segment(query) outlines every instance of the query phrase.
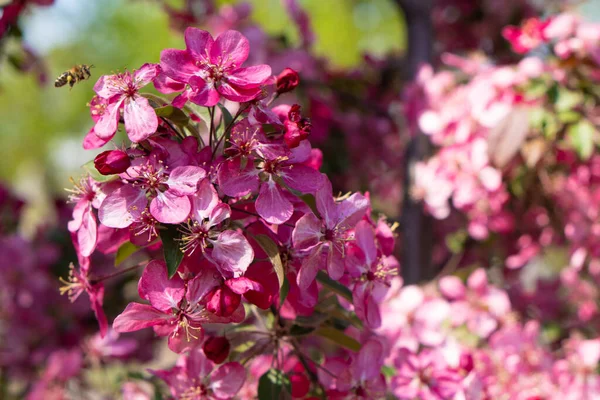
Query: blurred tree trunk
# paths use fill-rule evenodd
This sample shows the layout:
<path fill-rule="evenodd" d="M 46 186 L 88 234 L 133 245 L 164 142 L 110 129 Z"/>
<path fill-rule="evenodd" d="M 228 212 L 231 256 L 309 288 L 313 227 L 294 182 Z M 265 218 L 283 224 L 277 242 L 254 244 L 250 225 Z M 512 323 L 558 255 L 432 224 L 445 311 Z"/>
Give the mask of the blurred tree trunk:
<path fill-rule="evenodd" d="M 430 151 L 430 143 L 424 135 L 419 134 L 411 140 L 406 152 L 405 157 L 405 164 L 404 200 L 401 212 L 402 242 L 402 274 L 405 284 L 412 284 L 431 279 L 436 275 L 432 263 L 432 228 L 433 220 L 423 212 L 422 203 L 412 200 L 410 192 L 414 179 L 414 166 L 417 162 L 426 158 Z M 435 0 L 396 0 L 398 5 L 404 13 L 408 31 L 408 53 L 405 62 L 405 82 L 414 79 L 421 64 L 431 62 L 433 47 L 433 28 L 431 18 L 431 11 Z"/>

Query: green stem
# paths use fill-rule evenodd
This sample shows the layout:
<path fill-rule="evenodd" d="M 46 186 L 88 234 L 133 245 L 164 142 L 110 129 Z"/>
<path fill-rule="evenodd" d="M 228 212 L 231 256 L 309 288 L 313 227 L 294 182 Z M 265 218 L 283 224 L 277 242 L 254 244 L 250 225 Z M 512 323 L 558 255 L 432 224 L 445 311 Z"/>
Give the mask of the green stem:
<path fill-rule="evenodd" d="M 93 279 L 89 279 L 91 284 L 95 284 L 114 277 L 119 276 L 128 272 L 136 269 L 143 265 L 144 264 L 143 262 L 138 264 L 116 272 L 97 278 Z"/>
<path fill-rule="evenodd" d="M 214 159 L 216 152 L 224 138 L 227 136 L 227 132 L 231 129 L 234 124 L 239 116 L 250 107 L 249 106 L 248 104 L 247 106 L 242 109 L 242 108 L 239 109 L 236 114 L 233 118 L 232 120 L 224 130 L 223 133 L 216 143 L 212 158 Z"/>
<path fill-rule="evenodd" d="M 213 106 L 208 109 L 210 117 L 209 137 L 209 145 L 214 154 L 215 149 L 213 149 L 213 144 L 214 126 L 214 115 L 215 107 Z"/>

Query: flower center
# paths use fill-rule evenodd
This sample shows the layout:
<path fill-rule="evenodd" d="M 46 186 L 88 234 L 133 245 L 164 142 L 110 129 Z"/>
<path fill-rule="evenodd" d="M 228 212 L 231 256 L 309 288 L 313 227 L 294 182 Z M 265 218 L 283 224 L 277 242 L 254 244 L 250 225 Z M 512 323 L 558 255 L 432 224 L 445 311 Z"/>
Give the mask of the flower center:
<path fill-rule="evenodd" d="M 202 397 L 208 394 L 208 390 L 206 386 L 202 384 L 198 384 L 198 385 L 187 388 L 181 395 L 180 398 L 182 400 L 198 400 L 204 398 Z"/>

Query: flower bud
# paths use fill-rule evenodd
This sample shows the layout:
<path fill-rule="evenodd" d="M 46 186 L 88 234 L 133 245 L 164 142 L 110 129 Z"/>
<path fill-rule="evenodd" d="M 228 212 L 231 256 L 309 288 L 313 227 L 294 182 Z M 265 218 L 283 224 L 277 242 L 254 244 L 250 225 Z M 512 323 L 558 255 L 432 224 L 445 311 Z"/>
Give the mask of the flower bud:
<path fill-rule="evenodd" d="M 228 357 L 230 349 L 230 343 L 225 337 L 219 336 L 217 337 L 209 337 L 205 342 L 203 346 L 203 350 L 206 357 L 210 360 L 217 364 L 221 363 Z"/>
<path fill-rule="evenodd" d="M 299 76 L 297 72 L 290 68 L 286 68 L 277 76 L 276 89 L 278 94 L 285 93 L 291 91 L 297 87 L 299 83 Z"/>
<path fill-rule="evenodd" d="M 96 169 L 103 175 L 109 175 L 122 173 L 126 171 L 129 167 L 131 163 L 129 156 L 124 151 L 120 150 L 110 150 L 98 154 L 94 160 L 94 164 Z"/>
<path fill-rule="evenodd" d="M 227 286 L 223 285 L 223 286 L 216 288 L 210 293 L 207 296 L 209 300 L 206 305 L 207 310 L 220 317 L 227 317 L 233 314 L 241 302 L 241 295 L 235 293 Z"/>

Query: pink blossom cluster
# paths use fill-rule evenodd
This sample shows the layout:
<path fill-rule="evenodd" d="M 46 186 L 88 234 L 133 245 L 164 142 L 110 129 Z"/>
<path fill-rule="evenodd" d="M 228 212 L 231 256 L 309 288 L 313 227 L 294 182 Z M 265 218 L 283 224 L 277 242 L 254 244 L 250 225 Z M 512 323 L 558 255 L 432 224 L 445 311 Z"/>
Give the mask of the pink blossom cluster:
<path fill-rule="evenodd" d="M 232 29 L 238 30 L 247 37 L 252 49 L 248 61 L 252 63 L 262 63 L 270 65 L 275 73 L 290 67 L 302 76 L 298 90 L 286 93 L 274 101 L 273 105 L 298 103 L 312 122 L 311 141 L 322 151 L 327 173 L 334 187 L 358 191 L 369 191 L 375 203 L 390 216 L 397 215 L 402 197 L 403 154 L 405 145 L 396 118 L 389 111 L 396 107 L 401 81 L 395 76 L 398 68 L 395 54 L 385 58 L 365 54 L 364 59 L 359 65 L 348 70 L 331 65 L 329 60 L 317 54 L 315 43 L 316 36 L 308 13 L 297 0 L 282 0 L 281 5 L 298 34 L 299 40 L 297 44 L 290 43 L 282 44 L 281 37 L 270 35 L 250 18 L 253 7 L 247 3 L 240 3 L 218 6 L 211 1 L 188 0 L 181 8 L 173 8 L 167 1 L 163 6 L 169 15 L 172 26 L 182 32 L 189 25 L 204 27 L 215 34 Z"/>
<path fill-rule="evenodd" d="M 84 140 L 84 148 L 99 148 L 112 141 L 121 123 L 131 143 L 99 154 L 86 168 L 91 172 L 76 185 L 70 200 L 76 204 L 69 225 L 79 262 L 63 286 L 74 298 L 86 291 L 98 320 L 102 337 L 109 329 L 101 304 L 107 296 L 103 279 L 93 279 L 95 252 L 118 255 L 130 249 L 147 254 L 150 258 L 136 265 L 143 268 L 138 285 L 139 300 L 130 302 L 111 324 L 115 333 L 127 333 L 151 328 L 157 336 L 165 338 L 170 350 L 182 355 L 175 369 L 152 372 L 166 382 L 175 398 L 233 398 L 245 382 L 246 371 L 242 364 L 279 347 L 279 342 L 297 343 L 294 330 L 316 331 L 333 340 L 342 341 L 347 336 L 326 317 L 310 329 L 295 326 L 297 318 L 312 320 L 319 305 L 319 288 L 337 288 L 345 297 L 337 319 L 353 310 L 355 323 L 371 330 L 381 326 L 380 304 L 399 268 L 394 252 L 394 234 L 383 218 L 373 218 L 369 197 L 358 193 L 335 196 L 329 179 L 319 171 L 322 154 L 309 143 L 312 125 L 298 105 L 272 104 L 277 97 L 298 85 L 298 73 L 288 68 L 274 78 L 269 65 L 245 65 L 249 52 L 249 42 L 240 32 L 227 30 L 215 38 L 207 32 L 193 27 L 185 31 L 186 50 L 163 49 L 159 64 L 146 64 L 134 71 L 101 76 L 94 87 L 96 94 L 89 107 L 95 124 Z M 264 336 L 252 344 L 250 355 L 234 353 L 233 342 L 259 326 Z M 140 90 L 150 83 L 170 98 L 151 95 Z M 130 269 L 108 275 L 119 276 Z M 277 321 L 263 321 L 269 316 Z"/>
<path fill-rule="evenodd" d="M 600 394 L 600 379 L 596 370 L 600 356 L 600 339 L 587 340 L 575 332 L 556 350 L 544 336 L 540 323 L 535 320 L 524 321 L 512 308 L 507 292 L 489 283 L 483 268 L 471 272 L 465 284 L 456 276 L 445 276 L 436 283 L 421 287 L 405 286 L 390 294 L 383 307 L 384 324 L 377 332 L 387 338 L 389 345 L 384 364 L 390 367 L 390 389 L 398 399 L 477 399 L 498 398 L 531 399 L 594 398 Z"/>
<path fill-rule="evenodd" d="M 466 216 L 469 235 L 478 240 L 486 239 L 492 233 L 506 234 L 514 230 L 518 213 L 533 212 L 525 210 L 515 212 L 514 203 L 519 201 L 513 188 L 523 176 L 523 169 L 533 170 L 537 167 L 563 163 L 559 158 L 544 157 L 544 149 L 575 150 L 581 158 L 587 158 L 592 150 L 589 140 L 580 137 L 596 121 L 593 112 L 582 103 L 594 100 L 585 90 L 578 89 L 579 82 L 595 82 L 597 78 L 593 70 L 595 52 L 600 48 L 594 32 L 600 32 L 598 24 L 585 23 L 572 14 L 561 14 L 546 21 L 528 20 L 522 28 L 510 27 L 505 30 L 505 35 L 518 52 L 531 51 L 544 44 L 553 44 L 554 54 L 546 59 L 529 56 L 514 64 L 496 66 L 482 60 L 464 59 L 446 53 L 443 58 L 448 66 L 458 67 L 457 71 L 444 70 L 435 75 L 428 66 L 422 69 L 415 85 L 406 92 L 406 100 L 414 104 L 405 108 L 410 125 L 427 135 L 436 148 L 432 157 L 416 166 L 413 196 L 422 199 L 430 213 L 439 219 L 446 219 L 454 208 Z M 551 196 L 552 188 L 546 187 L 545 191 Z M 524 242 L 519 247 L 529 247 Z"/>

